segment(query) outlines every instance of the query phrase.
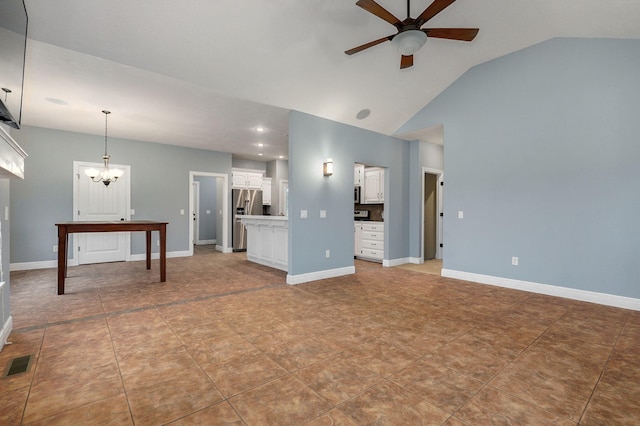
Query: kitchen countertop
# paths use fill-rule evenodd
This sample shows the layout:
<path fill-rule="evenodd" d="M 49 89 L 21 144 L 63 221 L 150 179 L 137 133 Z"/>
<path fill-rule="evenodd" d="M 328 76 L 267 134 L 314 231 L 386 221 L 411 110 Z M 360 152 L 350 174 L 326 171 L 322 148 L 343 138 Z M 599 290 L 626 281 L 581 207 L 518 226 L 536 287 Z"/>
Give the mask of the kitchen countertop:
<path fill-rule="evenodd" d="M 280 216 L 260 215 L 239 215 L 236 217 L 242 219 L 263 220 L 284 221 L 288 221 L 288 216 Z"/>

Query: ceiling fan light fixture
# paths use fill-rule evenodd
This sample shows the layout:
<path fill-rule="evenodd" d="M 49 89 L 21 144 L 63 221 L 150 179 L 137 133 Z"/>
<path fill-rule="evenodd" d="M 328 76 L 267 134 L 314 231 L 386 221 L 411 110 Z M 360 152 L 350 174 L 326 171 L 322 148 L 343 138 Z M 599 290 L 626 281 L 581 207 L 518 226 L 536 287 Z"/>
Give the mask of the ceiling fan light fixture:
<path fill-rule="evenodd" d="M 411 56 L 421 48 L 427 42 L 427 36 L 422 30 L 406 30 L 396 35 L 392 40 L 392 42 L 396 47 L 399 53 L 404 56 Z"/>

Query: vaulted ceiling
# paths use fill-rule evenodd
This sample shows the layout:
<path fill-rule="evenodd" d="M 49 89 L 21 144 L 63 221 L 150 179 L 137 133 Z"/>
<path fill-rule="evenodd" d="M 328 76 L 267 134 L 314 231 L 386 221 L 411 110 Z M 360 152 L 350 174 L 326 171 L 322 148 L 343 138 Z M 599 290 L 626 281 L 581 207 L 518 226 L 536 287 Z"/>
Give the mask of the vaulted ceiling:
<path fill-rule="evenodd" d="M 640 38 L 640 2 L 633 0 L 458 0 L 430 21 L 428 27 L 478 27 L 481 31 L 472 43 L 432 39 L 416 54 L 413 68 L 399 70 L 399 55 L 390 43 L 384 43 L 352 56 L 344 55 L 346 49 L 395 33 L 393 26 L 356 6 L 354 0 L 192 0 L 188 2 L 169 0 L 140 1 L 122 0 L 24 0 L 30 20 L 22 124 L 102 135 L 104 123 L 103 109 L 110 109 L 109 132 L 111 136 L 229 152 L 245 158 L 269 160 L 287 155 L 287 114 L 292 109 L 390 135 L 471 67 L 554 37 L 593 37 Z M 379 4 L 399 18 L 405 19 L 407 3 L 403 0 L 378 0 Z M 411 15 L 416 17 L 432 0 L 412 0 Z M 424 134 L 414 133 L 409 137 L 439 140 L 439 130 L 426 129 Z M 363 108 L 372 111 L 364 120 L 356 117 Z M 259 134 L 255 129 L 261 125 L 267 130 Z"/>

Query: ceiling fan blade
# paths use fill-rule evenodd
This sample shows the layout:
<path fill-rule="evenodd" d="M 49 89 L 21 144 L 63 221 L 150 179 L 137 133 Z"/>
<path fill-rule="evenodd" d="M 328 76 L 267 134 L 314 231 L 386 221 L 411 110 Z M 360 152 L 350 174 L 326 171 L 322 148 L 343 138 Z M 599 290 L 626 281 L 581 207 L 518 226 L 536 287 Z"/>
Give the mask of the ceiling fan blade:
<path fill-rule="evenodd" d="M 408 56 L 402 55 L 401 58 L 400 69 L 403 69 L 408 68 L 413 66 L 413 55 Z"/>
<path fill-rule="evenodd" d="M 480 29 L 474 28 L 435 28 L 433 29 L 423 29 L 422 31 L 427 34 L 428 37 L 440 38 L 447 39 L 465 41 L 472 41 L 476 36 L 479 30 Z"/>
<path fill-rule="evenodd" d="M 357 0 L 356 5 L 364 9 L 382 19 L 399 28 L 401 27 L 402 23 L 399 19 L 385 9 L 373 0 Z"/>
<path fill-rule="evenodd" d="M 350 49 L 344 52 L 348 55 L 352 55 L 366 49 L 387 41 L 389 41 L 395 36 L 387 36 L 380 39 L 373 41 L 367 43 L 357 47 Z"/>
<path fill-rule="evenodd" d="M 434 0 L 432 4 L 425 9 L 416 19 L 416 26 L 420 27 L 439 13 L 454 2 L 456 0 Z"/>

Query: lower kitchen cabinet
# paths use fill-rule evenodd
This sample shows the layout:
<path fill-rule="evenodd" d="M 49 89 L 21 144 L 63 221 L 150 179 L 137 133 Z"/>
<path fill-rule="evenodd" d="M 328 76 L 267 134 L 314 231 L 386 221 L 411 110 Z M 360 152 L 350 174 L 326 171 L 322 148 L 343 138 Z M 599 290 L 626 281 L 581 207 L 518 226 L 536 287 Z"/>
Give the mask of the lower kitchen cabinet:
<path fill-rule="evenodd" d="M 366 260 L 382 261 L 384 258 L 384 222 L 361 222 L 355 224 L 355 239 L 356 257 Z M 360 230 L 358 230 L 358 224 L 360 224 Z"/>

